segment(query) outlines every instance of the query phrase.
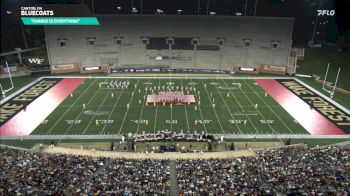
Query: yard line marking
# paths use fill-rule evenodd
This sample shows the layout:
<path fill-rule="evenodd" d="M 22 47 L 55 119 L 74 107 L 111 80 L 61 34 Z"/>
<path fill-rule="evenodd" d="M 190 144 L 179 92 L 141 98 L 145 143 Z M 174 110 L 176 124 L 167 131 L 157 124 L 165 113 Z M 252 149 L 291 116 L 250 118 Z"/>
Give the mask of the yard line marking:
<path fill-rule="evenodd" d="M 109 96 L 110 92 L 114 89 L 109 89 L 108 93 L 107 94 L 104 98 L 100 105 L 99 104 L 99 108 L 98 108 L 96 113 L 94 113 L 94 114 L 90 121 L 88 125 L 85 129 L 83 133 L 83 136 L 90 125 L 92 121 L 93 121 L 96 116 L 97 112 L 100 111 L 101 107 L 103 107 L 103 104 L 108 96 Z M 123 88 L 121 92 L 120 92 L 117 100 L 114 105 L 115 106 L 119 99 L 125 88 Z M 109 118 L 113 112 L 114 108 L 113 106 L 113 110 L 110 113 L 108 119 L 109 120 L 110 120 Z M 99 130 L 99 134 L 102 134 L 103 133 L 102 129 L 100 132 Z M 103 129 L 104 129 L 107 124 L 108 123 L 105 123 Z M 129 80 L 130 79 L 126 80 L 129 81 Z"/>
<path fill-rule="evenodd" d="M 173 131 L 173 121 L 172 123 L 173 119 L 172 121 L 173 111 L 172 106 L 170 107 L 171 111 L 171 129 L 169 130 Z M 170 86 L 175 83 L 171 82 L 171 77 L 170 79 L 170 84 L 169 82 Z M 168 84 L 168 83 L 167 82 L 167 84 Z"/>
<path fill-rule="evenodd" d="M 91 95 L 91 97 L 86 105 L 86 109 L 90 103 L 96 95 L 100 90 L 100 88 L 97 88 L 99 89 L 95 91 L 93 95 L 92 97 Z M 83 108 L 79 114 L 77 115 L 79 116 L 76 116 L 75 120 L 78 120 L 79 118 L 83 113 L 83 112 L 85 109 Z M 66 132 L 63 134 L 66 135 L 69 131 L 69 130 L 73 127 L 74 123 L 72 123 L 68 128 Z M 106 82 L 108 78 L 106 78 L 105 80 Z"/>
<path fill-rule="evenodd" d="M 274 134 L 276 135 L 277 133 L 275 129 L 273 128 L 271 124 L 267 123 L 268 127 L 269 126 L 273 133 Z M 248 98 L 249 102 L 253 105 L 255 104 L 253 103 L 248 95 L 246 95 L 242 89 L 241 87 L 240 89 L 243 93 L 245 96 L 246 97 Z M 263 120 L 267 120 L 266 119 L 263 114 L 262 114 L 258 108 L 256 109 L 259 114 L 263 119 Z"/>
<path fill-rule="evenodd" d="M 158 105 L 157 103 L 156 107 L 156 111 L 154 123 L 154 135 L 156 133 L 156 129 L 157 119 Z M 160 79 L 158 79 L 158 86 L 160 86 Z"/>
<path fill-rule="evenodd" d="M 242 106 L 237 99 L 234 93 L 232 93 L 231 89 L 228 89 L 230 93 L 231 94 L 232 94 L 235 100 L 238 104 L 242 110 L 243 113 L 244 110 Z M 251 119 L 247 114 L 246 117 L 247 117 L 249 121 L 252 125 L 256 132 L 256 134 L 260 134 L 258 130 L 253 123 Z M 226 82 L 223 80 L 222 80 L 225 85 L 226 86 L 227 86 Z"/>
<path fill-rule="evenodd" d="M 212 109 L 214 112 L 219 123 L 219 125 L 223 134 L 224 134 L 224 131 L 221 123 L 219 118 L 218 117 L 217 113 L 215 109 Z M 212 103 L 211 99 L 207 90 L 207 88 L 204 88 L 207 94 L 209 100 L 211 104 L 212 104 Z M 204 84 L 203 79 L 201 79 L 202 84 Z"/>
<path fill-rule="evenodd" d="M 121 125 L 119 130 L 118 135 L 120 135 L 120 133 L 123 127 L 127 114 L 129 110 L 128 108 L 127 111 L 126 111 Z M 134 95 L 132 95 L 129 103 L 130 105 L 134 97 Z M 139 78 L 136 84 L 136 86 L 137 86 L 139 82 Z M 135 92 L 137 88 L 135 88 L 133 92 L 135 95 Z"/>
<path fill-rule="evenodd" d="M 98 112 L 100 111 L 101 107 L 105 101 L 109 94 L 112 89 L 110 89 L 106 96 L 105 96 L 103 100 L 100 104 L 97 110 L 94 114 L 93 116 L 84 130 L 82 134 L 83 135 L 84 135 L 86 131 L 95 117 Z"/>
<path fill-rule="evenodd" d="M 189 127 L 188 115 L 187 112 L 187 108 L 186 104 L 184 104 L 185 110 L 186 119 L 187 125 L 187 131 L 188 133 L 190 128 Z M 181 86 L 183 86 L 183 83 L 181 78 L 180 80 L 181 82 Z"/>
<path fill-rule="evenodd" d="M 207 132 L 206 126 L 204 122 L 204 120 L 201 109 L 201 107 L 199 104 L 198 108 L 200 112 L 202 122 L 205 132 Z M 192 83 L 192 78 L 190 79 L 191 81 Z"/>
<path fill-rule="evenodd" d="M 220 91 L 219 91 L 217 86 L 215 86 L 217 90 L 218 91 L 220 96 L 224 103 L 228 111 L 231 116 L 231 119 L 232 117 L 234 121 L 234 116 L 233 115 L 229 109 L 227 104 Z M 241 135 L 242 133 L 243 135 L 243 133 L 240 128 L 236 123 L 234 123 L 238 129 Z"/>
<path fill-rule="evenodd" d="M 272 110 L 272 108 L 266 103 L 264 99 L 262 99 L 260 95 L 256 93 L 256 96 L 260 98 L 259 99 L 263 101 L 264 103 L 274 114 L 285 126 L 292 134 L 295 134 L 287 125 L 279 116 L 279 115 L 276 114 L 274 110 Z M 253 90 L 253 88 L 248 84 L 250 83 L 247 83 L 248 87 Z M 244 81 L 245 83 L 247 82 L 245 81 Z"/>
<path fill-rule="evenodd" d="M 125 89 L 122 89 L 121 93 L 119 95 L 117 100 L 114 104 L 111 112 L 108 117 L 108 119 L 109 121 L 111 117 L 114 112 L 114 111 L 116 107 L 119 102 L 119 100 Z M 105 127 L 107 126 L 107 122 L 105 125 L 104 123 L 103 129 L 102 129 L 100 134 L 104 133 Z M 130 80 L 129 78 L 128 81 Z"/>
<path fill-rule="evenodd" d="M 59 119 L 55 122 L 53 126 L 51 126 L 47 133 L 46 133 L 48 136 L 53 129 L 62 119 L 72 108 L 73 104 L 74 106 L 86 92 L 97 80 L 96 78 L 82 93 L 80 93 L 79 97 L 75 100 L 63 114 L 64 115 L 61 115 Z M 74 91 L 73 92 L 74 94 Z"/>
<path fill-rule="evenodd" d="M 145 104 L 143 102 L 142 106 L 139 118 L 139 121 L 140 122 L 141 118 L 143 113 L 144 107 Z M 139 131 L 140 124 L 141 123 L 138 123 L 137 127 L 136 134 L 138 134 L 138 129 Z M 153 83 L 150 82 L 150 78 L 147 83 L 148 84 L 144 83 L 145 84 L 147 85 L 147 89 L 149 85 Z"/>

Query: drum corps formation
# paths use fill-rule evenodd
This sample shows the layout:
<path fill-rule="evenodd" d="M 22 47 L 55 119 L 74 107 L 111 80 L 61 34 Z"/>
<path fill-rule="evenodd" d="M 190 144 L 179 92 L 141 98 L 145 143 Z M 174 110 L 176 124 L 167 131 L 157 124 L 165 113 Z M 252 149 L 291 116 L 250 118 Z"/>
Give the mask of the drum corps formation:
<path fill-rule="evenodd" d="M 129 81 L 121 81 L 113 80 L 109 82 L 103 82 L 99 83 L 99 87 L 101 88 L 114 89 L 127 89 L 130 83 Z"/>

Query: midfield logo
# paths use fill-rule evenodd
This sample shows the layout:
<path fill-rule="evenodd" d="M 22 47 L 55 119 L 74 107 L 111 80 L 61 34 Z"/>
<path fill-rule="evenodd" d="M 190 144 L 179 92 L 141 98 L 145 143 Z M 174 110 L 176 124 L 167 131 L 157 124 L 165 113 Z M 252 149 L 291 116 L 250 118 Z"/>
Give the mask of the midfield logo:
<path fill-rule="evenodd" d="M 326 16 L 324 15 L 329 16 L 334 16 L 335 12 L 335 10 L 317 10 L 318 14 L 318 16 Z"/>
<path fill-rule="evenodd" d="M 27 60 L 31 63 L 38 64 L 38 65 L 42 64 L 42 62 L 46 59 L 32 58 L 31 58 Z"/>

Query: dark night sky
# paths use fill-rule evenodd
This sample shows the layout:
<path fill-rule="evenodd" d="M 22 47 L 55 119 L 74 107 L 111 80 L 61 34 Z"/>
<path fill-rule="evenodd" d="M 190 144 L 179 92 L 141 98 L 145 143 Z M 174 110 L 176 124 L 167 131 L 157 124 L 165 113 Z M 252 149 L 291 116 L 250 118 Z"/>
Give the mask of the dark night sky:
<path fill-rule="evenodd" d="M 35 3 L 63 3 L 78 4 L 83 3 L 88 5 L 92 12 L 93 8 L 96 14 L 130 14 L 132 6 L 136 8 L 140 15 L 141 7 L 141 2 L 143 14 L 155 14 L 157 9 L 162 9 L 165 14 L 177 14 L 178 9 L 184 10 L 182 14 L 194 14 L 207 15 L 207 10 L 215 12 L 218 15 L 233 15 L 238 12 L 244 14 L 246 10 L 247 15 L 251 16 L 254 14 L 255 4 L 257 1 L 257 7 L 256 16 L 265 16 L 294 17 L 295 21 L 293 39 L 295 44 L 304 46 L 311 37 L 317 13 L 316 11 L 319 7 L 321 1 L 321 9 L 335 9 L 336 13 L 335 17 L 335 21 L 339 34 L 350 29 L 349 18 L 347 13 L 350 8 L 350 0 L 1 0 L 1 51 L 13 50 L 15 46 L 23 47 L 23 35 L 21 31 L 19 21 L 15 21 L 12 16 L 5 13 L 12 5 Z M 28 40 L 29 48 L 44 39 L 42 27 L 31 27 L 30 30 L 25 30 Z M 318 38 L 322 38 L 322 33 L 326 32 L 332 18 L 324 16 L 319 18 L 319 22 L 317 30 L 320 33 Z M 120 11 L 116 9 L 118 6 L 122 7 Z M 95 6 L 92 6 L 93 1 Z M 247 9 L 245 8 L 247 2 Z"/>

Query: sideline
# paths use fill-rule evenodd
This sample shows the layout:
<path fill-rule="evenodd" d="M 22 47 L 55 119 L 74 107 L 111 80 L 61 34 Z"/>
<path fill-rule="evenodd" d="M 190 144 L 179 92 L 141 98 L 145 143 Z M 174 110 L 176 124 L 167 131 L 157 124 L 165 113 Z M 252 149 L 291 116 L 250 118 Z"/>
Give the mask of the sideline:
<path fill-rule="evenodd" d="M 69 148 L 59 147 L 47 147 L 41 152 L 54 154 L 58 153 L 71 155 L 86 156 L 97 157 L 95 158 L 102 157 L 116 158 L 137 159 L 161 159 L 166 160 L 189 159 L 223 159 L 236 158 L 241 157 L 256 156 L 256 152 L 252 150 L 239 150 L 235 151 L 215 152 L 182 153 L 178 152 L 153 153 L 146 153 L 124 152 L 101 151 L 93 150 L 85 150 Z"/>
<path fill-rule="evenodd" d="M 346 135 L 319 135 L 299 134 L 221 134 L 226 139 L 350 139 L 350 134 Z M 1 136 L 1 140 L 75 140 L 73 139 L 80 140 L 121 140 L 123 135 L 29 135 L 27 136 Z M 214 136 L 218 137 L 222 136 L 219 134 L 214 134 Z"/>

